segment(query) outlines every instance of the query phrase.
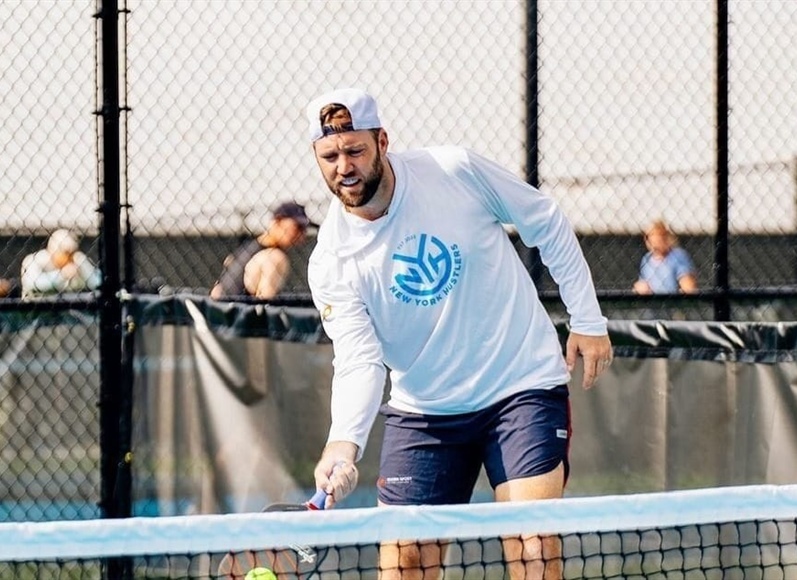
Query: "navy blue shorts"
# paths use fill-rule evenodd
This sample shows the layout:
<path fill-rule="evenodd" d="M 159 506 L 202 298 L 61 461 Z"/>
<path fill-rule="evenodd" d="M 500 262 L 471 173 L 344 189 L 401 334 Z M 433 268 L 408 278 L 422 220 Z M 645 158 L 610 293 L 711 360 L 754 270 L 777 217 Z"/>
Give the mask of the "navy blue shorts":
<path fill-rule="evenodd" d="M 552 389 L 539 389 L 524 391 L 476 412 L 454 415 L 425 415 L 399 411 L 387 405 L 382 405 L 381 414 L 385 416 L 385 427 L 377 485 L 379 501 L 390 505 L 451 504 L 469 502 L 483 464 L 492 488 L 508 480 L 546 474 L 564 462 L 566 479 L 569 471 L 568 454 L 571 431 L 568 387 L 563 385 Z"/>

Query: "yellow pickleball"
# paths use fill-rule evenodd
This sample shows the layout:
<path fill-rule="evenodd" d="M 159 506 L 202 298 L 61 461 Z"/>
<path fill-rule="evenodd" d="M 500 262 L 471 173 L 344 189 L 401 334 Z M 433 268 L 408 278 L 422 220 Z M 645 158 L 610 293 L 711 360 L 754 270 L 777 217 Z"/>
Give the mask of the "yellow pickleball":
<path fill-rule="evenodd" d="M 244 580 L 277 580 L 277 577 L 272 570 L 264 567 L 257 567 L 250 570 L 245 576 Z"/>

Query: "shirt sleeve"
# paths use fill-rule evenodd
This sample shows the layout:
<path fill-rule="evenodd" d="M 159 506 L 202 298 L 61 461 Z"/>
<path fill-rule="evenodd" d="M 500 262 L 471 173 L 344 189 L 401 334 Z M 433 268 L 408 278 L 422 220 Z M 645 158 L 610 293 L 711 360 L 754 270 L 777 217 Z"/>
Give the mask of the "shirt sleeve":
<path fill-rule="evenodd" d="M 308 279 L 314 303 L 321 315 L 322 324 L 333 345 L 333 374 L 331 394 L 331 425 L 327 441 L 348 441 L 358 445 L 357 460 L 361 458 L 382 400 L 386 377 L 386 369 L 383 363 L 383 353 L 365 305 L 354 290 L 345 281 L 341 266 L 333 256 L 322 252 L 314 252 L 308 266 Z"/>
<path fill-rule="evenodd" d="M 672 250 L 675 266 L 676 279 L 680 280 L 684 276 L 695 273 L 695 267 L 687 251 L 682 248 L 678 247 Z"/>
<path fill-rule="evenodd" d="M 564 214 L 552 198 L 544 194 L 501 166 L 472 152 L 468 152 L 471 174 L 491 211 L 501 223 L 515 225 L 525 246 L 538 248 L 543 262 L 558 285 L 560 294 L 570 316 L 570 327 L 572 331 L 587 335 L 599 336 L 607 334 L 607 320 L 601 313 L 590 270 L 572 227 Z"/>

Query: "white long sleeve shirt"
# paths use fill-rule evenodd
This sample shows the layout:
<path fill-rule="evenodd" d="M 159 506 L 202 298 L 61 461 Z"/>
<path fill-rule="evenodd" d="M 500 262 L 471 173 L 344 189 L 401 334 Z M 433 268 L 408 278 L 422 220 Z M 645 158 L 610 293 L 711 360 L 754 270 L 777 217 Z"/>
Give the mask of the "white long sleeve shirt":
<path fill-rule="evenodd" d="M 333 199 L 309 263 L 308 276 L 313 299 L 334 349 L 330 441 L 352 441 L 362 452 L 382 399 L 387 366 L 390 370 L 391 388 L 388 404 L 400 410 L 428 414 L 457 414 L 482 409 L 515 393 L 533 388 L 552 388 L 570 380 L 555 328 L 539 299 L 533 283 L 502 225 L 514 223 L 524 244 L 537 249 L 557 284 L 570 316 L 571 330 L 586 335 L 606 335 L 607 326 L 597 301 L 590 272 L 572 228 L 554 201 L 495 163 L 459 147 L 439 147 L 388 155 L 397 183 L 387 215 L 371 222 L 346 212 L 339 200 Z"/>

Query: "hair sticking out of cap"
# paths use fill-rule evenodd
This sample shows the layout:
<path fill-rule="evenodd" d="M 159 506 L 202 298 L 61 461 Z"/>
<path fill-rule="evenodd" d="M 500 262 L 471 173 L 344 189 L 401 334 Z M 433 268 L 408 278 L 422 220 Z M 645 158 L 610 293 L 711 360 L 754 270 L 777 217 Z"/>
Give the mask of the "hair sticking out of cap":
<path fill-rule="evenodd" d="M 382 128 L 377 105 L 373 97 L 359 89 L 353 88 L 335 90 L 320 96 L 310 102 L 306 110 L 309 127 L 309 136 L 312 142 L 334 133 L 349 131 L 356 131 Z M 335 105 L 334 113 L 330 117 L 329 105 Z M 322 111 L 325 111 L 326 119 L 322 119 Z M 346 111 L 338 117 L 340 111 Z M 349 117 L 344 121 L 344 114 Z"/>
<path fill-rule="evenodd" d="M 332 103 L 322 108 L 319 115 L 319 121 L 321 125 L 323 135 L 326 136 L 333 134 L 354 131 L 354 127 L 350 113 L 344 104 L 337 103 Z"/>

